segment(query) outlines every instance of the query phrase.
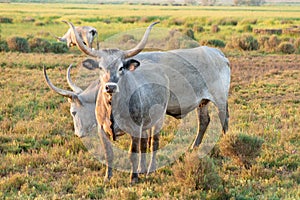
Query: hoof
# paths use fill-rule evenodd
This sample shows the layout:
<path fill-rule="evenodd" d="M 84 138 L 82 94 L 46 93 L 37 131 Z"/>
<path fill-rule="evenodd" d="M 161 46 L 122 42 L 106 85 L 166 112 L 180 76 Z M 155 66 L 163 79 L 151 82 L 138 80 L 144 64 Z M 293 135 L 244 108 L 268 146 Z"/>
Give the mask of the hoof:
<path fill-rule="evenodd" d="M 112 177 L 105 176 L 104 179 L 104 183 L 109 183 Z"/>
<path fill-rule="evenodd" d="M 139 179 L 138 174 L 134 173 L 136 174 L 131 175 L 131 177 L 130 184 L 133 185 L 139 182 Z"/>

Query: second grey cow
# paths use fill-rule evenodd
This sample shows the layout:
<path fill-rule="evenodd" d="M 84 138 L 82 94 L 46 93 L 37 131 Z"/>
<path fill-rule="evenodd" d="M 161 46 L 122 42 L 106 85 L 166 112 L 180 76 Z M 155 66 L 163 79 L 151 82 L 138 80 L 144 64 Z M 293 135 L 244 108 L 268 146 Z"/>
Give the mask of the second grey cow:
<path fill-rule="evenodd" d="M 80 38 L 87 47 L 92 48 L 92 45 L 95 38 L 96 38 L 96 45 L 98 49 L 98 33 L 96 28 L 89 26 L 77 26 L 79 27 L 75 27 L 75 28 L 78 33 Z M 66 42 L 68 47 L 71 47 L 76 45 L 76 41 L 75 37 L 70 28 L 69 28 L 67 32 L 61 37 L 55 36 L 57 40 L 62 42 Z"/>

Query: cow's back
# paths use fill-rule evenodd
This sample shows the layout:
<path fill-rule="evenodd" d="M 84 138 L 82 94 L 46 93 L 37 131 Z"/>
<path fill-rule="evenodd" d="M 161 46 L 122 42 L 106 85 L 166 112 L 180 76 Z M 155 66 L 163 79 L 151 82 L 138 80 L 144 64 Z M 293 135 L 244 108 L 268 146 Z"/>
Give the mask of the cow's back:
<path fill-rule="evenodd" d="M 229 61 L 220 50 L 213 48 L 204 46 L 191 49 L 181 49 L 164 52 L 153 52 L 141 53 L 135 57 L 143 62 L 143 60 L 150 60 L 156 63 L 159 63 L 166 73 L 170 80 L 170 87 L 171 93 L 168 108 L 168 113 L 172 115 L 184 115 L 197 107 L 202 99 L 208 99 L 214 102 L 223 104 L 227 101 L 230 81 L 230 74 Z"/>

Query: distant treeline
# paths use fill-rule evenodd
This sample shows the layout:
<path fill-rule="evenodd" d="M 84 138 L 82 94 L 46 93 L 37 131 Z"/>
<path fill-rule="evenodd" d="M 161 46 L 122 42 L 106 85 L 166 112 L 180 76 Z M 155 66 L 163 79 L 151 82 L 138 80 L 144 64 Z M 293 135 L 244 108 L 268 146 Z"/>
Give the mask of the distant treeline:
<path fill-rule="evenodd" d="M 128 1 L 126 0 L 0 0 L 0 3 L 68 3 L 91 4 L 125 4 L 123 3 L 130 4 L 155 5 L 162 5 L 166 6 L 169 5 L 174 6 L 197 5 L 209 6 L 218 5 L 232 5 L 239 6 L 237 5 L 259 6 L 265 4 L 291 4 L 295 5 L 300 3 L 298 0 L 183 0 L 179 1 L 173 0 L 154 0 L 150 1 L 144 0 L 145 1 L 135 0 Z"/>

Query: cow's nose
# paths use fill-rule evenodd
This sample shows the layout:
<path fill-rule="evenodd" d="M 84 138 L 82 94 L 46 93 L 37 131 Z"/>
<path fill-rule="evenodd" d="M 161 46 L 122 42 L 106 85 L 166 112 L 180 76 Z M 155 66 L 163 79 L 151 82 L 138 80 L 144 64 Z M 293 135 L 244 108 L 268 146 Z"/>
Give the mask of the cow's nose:
<path fill-rule="evenodd" d="M 105 91 L 108 93 L 113 93 L 117 92 L 117 85 L 114 83 L 107 83 L 105 86 Z"/>

